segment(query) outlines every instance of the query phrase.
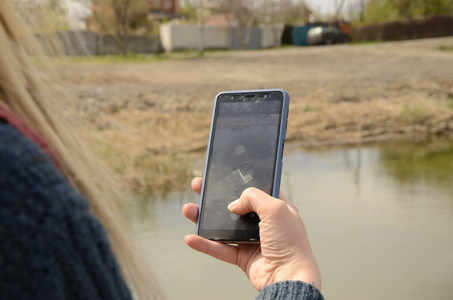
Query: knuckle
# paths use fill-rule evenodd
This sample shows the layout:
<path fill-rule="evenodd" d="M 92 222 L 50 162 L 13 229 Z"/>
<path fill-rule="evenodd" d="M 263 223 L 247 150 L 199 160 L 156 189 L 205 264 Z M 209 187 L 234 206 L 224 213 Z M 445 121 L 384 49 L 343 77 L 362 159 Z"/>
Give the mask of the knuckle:
<path fill-rule="evenodd" d="M 250 188 L 246 188 L 242 193 L 243 196 L 249 197 L 254 195 L 255 194 L 256 194 L 257 189 L 253 187 L 248 187 Z"/>
<path fill-rule="evenodd" d="M 288 211 L 288 207 L 285 202 L 280 200 L 281 201 L 277 201 L 273 202 L 272 207 L 273 210 L 277 213 L 282 213 Z"/>
<path fill-rule="evenodd" d="M 240 198 L 241 198 L 241 201 L 246 208 L 251 211 L 259 210 L 259 205 L 260 205 L 258 200 L 260 199 L 260 190 L 256 188 L 252 187 L 248 187 L 250 188 L 245 189 L 242 194 Z"/>

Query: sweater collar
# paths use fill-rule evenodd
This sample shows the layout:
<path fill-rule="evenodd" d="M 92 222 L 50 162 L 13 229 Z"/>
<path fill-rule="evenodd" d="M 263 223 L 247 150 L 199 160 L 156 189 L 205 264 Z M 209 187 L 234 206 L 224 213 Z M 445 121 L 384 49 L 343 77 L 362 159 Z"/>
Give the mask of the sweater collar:
<path fill-rule="evenodd" d="M 26 137 L 40 147 L 50 158 L 55 166 L 61 171 L 61 165 L 58 160 L 56 156 L 54 151 L 48 145 L 40 135 L 30 127 L 16 114 L 11 110 L 0 104 L 0 120 L 3 120 L 9 124 L 17 129 L 22 135 Z"/>

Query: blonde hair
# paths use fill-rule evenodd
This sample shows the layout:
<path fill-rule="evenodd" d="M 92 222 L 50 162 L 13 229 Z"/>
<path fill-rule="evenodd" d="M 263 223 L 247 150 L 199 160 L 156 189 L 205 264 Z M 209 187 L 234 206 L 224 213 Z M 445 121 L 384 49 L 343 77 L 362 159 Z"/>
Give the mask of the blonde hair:
<path fill-rule="evenodd" d="M 108 169 L 93 155 L 65 120 L 62 104 L 57 102 L 49 86 L 49 80 L 31 63 L 29 57 L 31 53 L 36 60 L 38 64 L 42 63 L 41 51 L 34 35 L 27 27 L 22 19 L 8 1 L 1 0 L 0 8 L 0 103 L 7 106 L 38 132 L 55 152 L 64 173 L 71 184 L 88 198 L 91 209 L 107 229 L 109 239 L 122 271 L 134 294 L 140 299 L 152 299 L 163 298 L 162 293 L 154 277 L 152 276 L 146 260 L 137 247 L 133 246 L 128 227 L 122 214 L 117 200 L 124 198 L 124 194 L 120 192 L 116 181 Z"/>

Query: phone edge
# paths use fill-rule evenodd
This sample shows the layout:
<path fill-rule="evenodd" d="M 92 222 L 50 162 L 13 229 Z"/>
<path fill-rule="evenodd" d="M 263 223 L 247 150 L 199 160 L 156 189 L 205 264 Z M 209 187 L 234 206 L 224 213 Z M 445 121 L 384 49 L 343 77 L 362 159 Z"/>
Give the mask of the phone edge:
<path fill-rule="evenodd" d="M 199 231 L 199 227 L 201 216 L 202 205 L 205 187 L 205 180 L 208 164 L 208 159 L 211 149 L 211 142 L 213 131 L 214 121 L 217 104 L 220 95 L 230 93 L 237 93 L 270 92 L 281 92 L 283 96 L 282 116 L 280 122 L 280 128 L 277 152 L 277 160 L 274 175 L 274 182 L 273 191 L 271 196 L 277 198 L 279 197 L 280 190 L 281 176 L 283 164 L 283 158 L 284 145 L 286 140 L 287 122 L 289 114 L 289 109 L 290 97 L 288 92 L 283 89 L 257 89 L 253 90 L 240 90 L 222 91 L 215 96 L 212 112 L 210 128 L 205 163 L 204 162 L 203 181 L 199 201 L 199 205 L 196 226 L 196 235 L 200 236 Z M 224 243 L 256 243 L 254 242 L 232 241 L 218 241 Z"/>

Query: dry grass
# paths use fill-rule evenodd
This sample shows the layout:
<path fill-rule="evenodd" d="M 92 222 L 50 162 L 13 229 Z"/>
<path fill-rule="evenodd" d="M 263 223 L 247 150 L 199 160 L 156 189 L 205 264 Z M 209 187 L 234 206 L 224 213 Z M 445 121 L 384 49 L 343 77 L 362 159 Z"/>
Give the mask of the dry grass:
<path fill-rule="evenodd" d="M 452 38 L 371 45 L 281 49 L 273 51 L 252 51 L 209 54 L 206 59 L 170 60 L 157 63 L 85 64 L 74 66 L 66 77 L 66 89 L 76 96 L 75 103 L 79 112 L 90 124 L 85 134 L 97 153 L 137 192 L 159 192 L 187 186 L 190 179 L 193 159 L 202 155 L 206 147 L 213 100 L 217 93 L 224 90 L 280 87 L 290 91 L 291 101 L 287 140 L 309 146 L 376 141 L 390 139 L 450 135 L 453 131 L 453 56 L 437 49 L 441 45 L 453 42 Z"/>

